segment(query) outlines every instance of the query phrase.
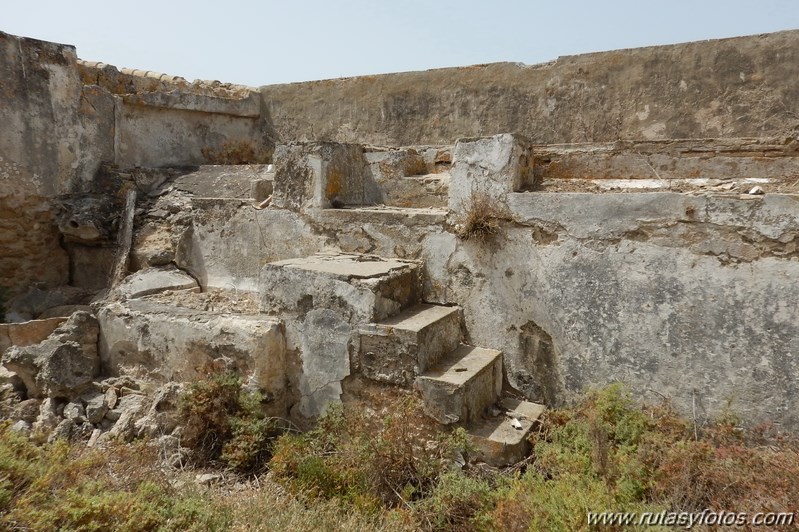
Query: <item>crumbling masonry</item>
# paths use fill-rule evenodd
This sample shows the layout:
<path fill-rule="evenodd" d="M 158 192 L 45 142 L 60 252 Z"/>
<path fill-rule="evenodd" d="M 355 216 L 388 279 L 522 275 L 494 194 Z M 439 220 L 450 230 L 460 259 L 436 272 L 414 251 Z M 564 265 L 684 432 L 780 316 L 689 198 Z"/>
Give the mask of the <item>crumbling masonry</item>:
<path fill-rule="evenodd" d="M 0 342 L 7 382 L 26 393 L 29 413 L 18 422 L 98 438 L 170 432 L 163 415 L 179 384 L 195 379 L 210 367 L 233 369 L 268 397 L 270 410 L 299 421 L 311 420 L 364 382 L 417 390 L 431 418 L 468 427 L 491 462 L 511 462 L 524 452 L 524 437 L 542 411 L 591 386 L 622 380 L 642 398 L 666 397 L 699 420 L 731 408 L 749 422 L 772 420 L 793 431 L 799 427 L 799 89 L 799 30 L 758 36 L 566 57 L 541 65 L 500 64 L 253 88 L 204 82 L 80 61 L 73 47 L 0 34 L 0 283 L 7 293 Z M 135 390 L 158 387 L 155 400 Z"/>

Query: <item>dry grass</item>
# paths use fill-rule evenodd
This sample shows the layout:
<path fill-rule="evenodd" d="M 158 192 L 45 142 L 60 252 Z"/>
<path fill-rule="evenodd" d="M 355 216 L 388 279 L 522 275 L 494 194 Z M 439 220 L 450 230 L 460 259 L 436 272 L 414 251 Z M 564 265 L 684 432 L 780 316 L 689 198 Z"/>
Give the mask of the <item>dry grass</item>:
<path fill-rule="evenodd" d="M 214 502 L 231 514 L 233 524 L 230 530 L 236 532 L 271 530 L 312 531 L 323 530 L 348 532 L 357 531 L 377 531 L 404 532 L 418 529 L 408 517 L 402 513 L 389 511 L 372 514 L 362 513 L 342 504 L 339 500 L 326 500 L 302 493 L 290 493 L 267 475 L 236 489 L 221 489 L 213 496 Z"/>
<path fill-rule="evenodd" d="M 269 473 L 246 477 L 227 472 L 222 483 L 200 489 L 192 480 L 195 472 L 161 470 L 154 449 L 142 443 L 91 449 L 60 443 L 38 446 L 0 424 L 0 528 L 34 530 L 310 530 L 588 530 L 585 512 L 696 512 L 706 509 L 757 512 L 790 512 L 799 509 L 799 443 L 766 425 L 745 430 L 729 416 L 697 429 L 667 405 L 641 406 L 619 385 L 590 393 L 575 407 L 548 412 L 540 431 L 533 435 L 534 451 L 523 463 L 504 472 L 475 466 L 459 467 L 453 457 L 467 445 L 458 434 L 440 437 L 430 432 L 416 401 L 403 397 L 376 413 L 357 403 L 346 408 L 334 408 L 308 434 L 283 434 L 275 445 Z M 234 384 L 222 378 L 214 385 L 223 387 L 229 403 L 236 402 Z M 377 391 L 387 401 L 390 394 Z"/>
<path fill-rule="evenodd" d="M 232 373 L 210 374 L 205 379 L 192 383 L 181 400 L 179 409 L 183 428 L 182 445 L 192 450 L 191 457 L 193 464 L 198 466 L 221 465 L 239 473 L 257 473 L 263 470 L 269 458 L 271 441 L 287 429 L 287 424 L 281 420 L 264 416 L 262 406 L 264 399 L 260 393 L 243 389 L 240 377 Z"/>
<path fill-rule="evenodd" d="M 456 228 L 456 235 L 463 240 L 471 240 L 484 241 L 500 233 L 503 221 L 509 220 L 509 214 L 499 205 L 496 200 L 483 193 L 473 192 L 470 198 L 469 204 L 465 208 L 465 216 Z"/>
<path fill-rule="evenodd" d="M 7 530 L 29 530 L 34 531 L 67 530 L 89 531 L 100 530 L 139 531 L 152 530 L 223 530 L 229 525 L 228 516 L 213 509 L 201 495 L 189 489 L 178 491 L 171 487 L 165 475 L 156 468 L 156 452 L 142 443 L 134 445 L 116 445 L 100 449 L 87 449 L 81 446 L 70 447 L 66 442 L 61 441 L 51 445 L 38 446 L 4 426 L 0 428 L 0 528 Z"/>

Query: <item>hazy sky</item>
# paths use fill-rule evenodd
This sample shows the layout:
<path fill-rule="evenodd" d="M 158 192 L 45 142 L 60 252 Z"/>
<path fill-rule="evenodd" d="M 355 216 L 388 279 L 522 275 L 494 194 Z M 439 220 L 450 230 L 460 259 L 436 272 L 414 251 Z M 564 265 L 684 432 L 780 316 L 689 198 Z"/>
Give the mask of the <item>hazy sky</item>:
<path fill-rule="evenodd" d="M 180 76 L 255 85 L 505 61 L 536 64 L 571 54 L 753 34 L 799 28 L 799 0 L 636 0 L 424 1 L 337 1 L 151 0 L 119 3 L 111 0 L 0 0 L 0 31 L 75 45 L 81 58 L 106 62 L 119 67 L 141 68 Z"/>

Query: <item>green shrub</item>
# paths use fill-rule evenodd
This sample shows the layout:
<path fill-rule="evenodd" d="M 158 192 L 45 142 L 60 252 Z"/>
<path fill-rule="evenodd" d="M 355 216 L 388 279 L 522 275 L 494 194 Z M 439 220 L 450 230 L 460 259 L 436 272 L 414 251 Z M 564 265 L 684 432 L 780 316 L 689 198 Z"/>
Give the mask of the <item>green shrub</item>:
<path fill-rule="evenodd" d="M 666 404 L 650 407 L 638 406 L 622 386 L 613 385 L 600 390 L 591 392 L 574 408 L 550 411 L 544 421 L 544 431 L 535 437 L 531 468 L 510 480 L 510 486 L 497 496 L 495 506 L 484 514 L 492 527 L 505 530 L 547 529 L 552 530 L 588 530 L 587 512 L 661 512 L 696 512 L 708 508 L 735 508 L 740 511 L 782 511 L 799 507 L 799 487 L 792 480 L 799 472 L 799 444 L 794 440 L 767 434 L 765 429 L 746 430 L 736 425 L 735 418 L 729 416 L 700 428 L 694 427 Z"/>
<path fill-rule="evenodd" d="M 196 465 L 210 465 L 218 461 L 238 473 L 257 472 L 267 463 L 270 453 L 270 442 L 285 430 L 285 424 L 280 420 L 265 417 L 260 407 L 263 397 L 257 392 L 248 391 L 242 388 L 240 378 L 232 373 L 223 373 L 191 384 L 187 393 L 182 397 L 179 408 L 184 428 L 183 444 L 194 451 L 194 460 Z"/>
<path fill-rule="evenodd" d="M 392 412 L 381 418 L 369 416 L 362 410 L 333 405 L 320 420 L 316 428 L 304 434 L 286 434 L 277 440 L 270 466 L 273 473 L 296 491 L 307 491 L 328 499 L 336 498 L 365 509 L 374 510 L 381 506 L 396 507 L 425 497 L 433 490 L 442 474 L 449 468 L 456 453 L 468 450 L 468 441 L 464 431 L 459 429 L 447 434 L 430 434 L 421 429 L 425 424 L 420 405 L 415 401 L 406 400 L 396 405 Z"/>
<path fill-rule="evenodd" d="M 191 530 L 221 530 L 229 525 L 226 515 L 199 495 L 175 492 L 154 467 L 155 459 L 151 450 L 143 445 L 119 445 L 101 450 L 79 450 L 62 441 L 39 447 L 4 424 L 0 429 L 0 528 L 41 531 L 58 530 L 98 531 L 103 530 L 137 531 L 152 530 L 174 531 Z"/>
<path fill-rule="evenodd" d="M 492 509 L 499 493 L 499 488 L 485 479 L 471 477 L 461 471 L 449 471 L 442 475 L 429 496 L 415 504 L 414 508 L 417 520 L 435 530 L 458 530 L 483 527 L 487 524 L 482 514 L 488 510 Z"/>
<path fill-rule="evenodd" d="M 660 511 L 666 507 L 647 499 L 651 470 L 639 457 L 638 446 L 645 434 L 654 428 L 648 418 L 621 386 L 613 385 L 598 391 L 591 392 L 577 408 L 550 412 L 546 419 L 546 431 L 534 440 L 533 467 L 511 481 L 509 488 L 499 497 L 490 517 L 494 525 L 502 529 L 517 530 L 522 529 L 587 530 L 587 511 Z"/>

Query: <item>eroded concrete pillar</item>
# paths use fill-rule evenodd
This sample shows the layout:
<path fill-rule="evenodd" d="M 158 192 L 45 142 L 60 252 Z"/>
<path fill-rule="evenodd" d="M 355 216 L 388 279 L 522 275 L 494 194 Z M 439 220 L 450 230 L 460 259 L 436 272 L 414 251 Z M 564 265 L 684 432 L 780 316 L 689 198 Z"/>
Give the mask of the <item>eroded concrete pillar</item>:
<path fill-rule="evenodd" d="M 378 202 L 379 192 L 375 183 L 368 175 L 362 146 L 354 144 L 345 144 L 329 142 L 295 143 L 278 146 L 275 153 L 274 206 L 281 208 L 300 210 L 319 208 L 335 208 L 353 205 L 370 205 Z"/>
<path fill-rule="evenodd" d="M 498 207 L 505 204 L 509 193 L 519 191 L 534 184 L 533 163 L 530 141 L 521 136 L 513 134 L 501 134 L 488 137 L 459 139 L 454 147 L 448 206 L 454 214 L 462 214 L 471 204 L 473 195 L 481 195 L 496 202 Z"/>

